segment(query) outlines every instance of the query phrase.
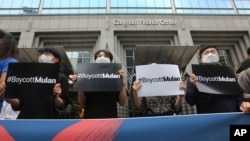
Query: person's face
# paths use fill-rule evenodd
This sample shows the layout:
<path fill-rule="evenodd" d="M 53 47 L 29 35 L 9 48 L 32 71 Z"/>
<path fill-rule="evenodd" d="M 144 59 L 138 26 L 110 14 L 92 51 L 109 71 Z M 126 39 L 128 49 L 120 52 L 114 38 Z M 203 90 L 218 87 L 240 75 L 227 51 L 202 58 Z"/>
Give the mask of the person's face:
<path fill-rule="evenodd" d="M 97 54 L 95 62 L 98 63 L 111 63 L 111 61 L 109 57 L 103 52 L 99 52 L 101 53 Z"/>
<path fill-rule="evenodd" d="M 213 64 L 218 62 L 219 60 L 219 55 L 216 49 L 211 47 L 212 48 L 208 48 L 202 52 L 200 62 L 204 64 Z"/>
<path fill-rule="evenodd" d="M 38 56 L 39 58 L 39 62 L 46 63 L 55 63 L 59 62 L 59 59 L 55 57 L 52 53 L 48 52 L 42 52 L 44 53 L 40 53 Z"/>
<path fill-rule="evenodd" d="M 103 52 L 99 52 L 101 53 L 97 54 L 97 58 L 100 57 L 107 57 L 108 59 L 108 56 Z"/>
<path fill-rule="evenodd" d="M 208 53 L 214 54 L 218 56 L 219 56 L 217 50 L 214 48 L 207 48 L 206 51 L 205 49 L 201 55 L 201 59 L 206 55 L 210 54 Z"/>

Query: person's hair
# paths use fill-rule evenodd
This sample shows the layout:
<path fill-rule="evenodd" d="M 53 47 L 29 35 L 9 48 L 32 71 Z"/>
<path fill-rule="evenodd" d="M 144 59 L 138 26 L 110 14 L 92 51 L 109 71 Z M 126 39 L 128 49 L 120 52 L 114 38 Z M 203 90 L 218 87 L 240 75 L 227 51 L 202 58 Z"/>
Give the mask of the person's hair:
<path fill-rule="evenodd" d="M 1 48 L 2 52 L 1 59 L 9 58 L 10 57 L 17 58 L 18 54 L 19 54 L 17 46 L 17 42 L 14 36 L 10 33 L 2 29 L 0 29 L 0 40 L 2 40 L 2 44 L 3 43 L 0 48 Z"/>
<path fill-rule="evenodd" d="M 104 54 L 110 59 L 111 63 L 113 59 L 113 56 L 111 52 L 107 50 L 101 49 L 103 50 L 99 50 L 95 52 L 94 56 L 94 60 L 96 60 L 98 55 L 100 52 L 104 52 Z"/>
<path fill-rule="evenodd" d="M 204 45 L 200 46 L 200 47 L 198 51 L 199 59 L 201 59 L 202 54 L 205 50 L 209 48 L 213 48 L 217 50 L 218 53 L 218 48 L 216 46 L 212 45 Z"/>
<path fill-rule="evenodd" d="M 247 52 L 248 55 L 250 55 L 250 47 L 248 47 Z"/>
<path fill-rule="evenodd" d="M 45 46 L 38 49 L 38 54 L 41 54 L 45 52 L 49 52 L 55 56 L 55 57 L 59 59 L 58 64 L 61 60 L 61 56 L 58 50 L 52 46 Z"/>

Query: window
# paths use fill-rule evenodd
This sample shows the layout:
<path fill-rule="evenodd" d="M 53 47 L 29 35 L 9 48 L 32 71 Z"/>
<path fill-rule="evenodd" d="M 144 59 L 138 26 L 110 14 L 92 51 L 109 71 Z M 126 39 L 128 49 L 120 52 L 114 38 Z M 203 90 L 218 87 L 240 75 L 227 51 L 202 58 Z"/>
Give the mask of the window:
<path fill-rule="evenodd" d="M 91 59 L 91 51 L 66 51 L 66 53 L 71 63 L 73 68 L 75 69 L 73 70 L 76 70 L 77 64 L 80 63 L 89 63 Z"/>
<path fill-rule="evenodd" d="M 219 58 L 221 64 L 227 66 L 233 67 L 233 65 L 229 50 L 223 49 L 219 49 L 219 56 L 220 60 Z"/>

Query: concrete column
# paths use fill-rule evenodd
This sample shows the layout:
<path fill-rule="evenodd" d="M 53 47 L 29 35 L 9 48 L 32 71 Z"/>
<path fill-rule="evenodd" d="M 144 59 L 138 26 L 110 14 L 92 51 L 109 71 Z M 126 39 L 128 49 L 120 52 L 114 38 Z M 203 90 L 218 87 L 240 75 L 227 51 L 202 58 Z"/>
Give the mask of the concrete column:
<path fill-rule="evenodd" d="M 194 45 L 193 42 L 192 37 L 189 30 L 187 30 L 183 28 L 184 29 L 179 29 L 178 32 L 179 39 L 180 45 Z"/>
<path fill-rule="evenodd" d="M 18 48 L 23 47 L 33 47 L 33 43 L 34 35 L 36 33 L 32 32 L 21 32 L 20 39 L 19 38 Z"/>

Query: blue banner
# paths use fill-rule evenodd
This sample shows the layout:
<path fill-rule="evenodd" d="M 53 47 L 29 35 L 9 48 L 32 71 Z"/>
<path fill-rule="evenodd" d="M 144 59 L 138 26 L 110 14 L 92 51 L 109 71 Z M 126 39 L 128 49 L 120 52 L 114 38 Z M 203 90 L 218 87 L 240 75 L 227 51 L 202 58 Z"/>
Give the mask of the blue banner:
<path fill-rule="evenodd" d="M 242 113 L 223 113 L 225 114 L 184 115 L 172 116 L 154 117 L 132 118 L 104 119 L 75 119 L 67 120 L 69 119 L 61 120 L 0 120 L 0 135 L 1 139 L 8 140 L 25 141 L 29 140 L 42 141 L 52 141 L 50 140 L 58 141 L 65 140 L 69 141 L 74 140 L 103 140 L 126 141 L 152 141 L 167 141 L 165 140 L 174 141 L 230 141 L 230 125 L 250 125 L 250 116 Z"/>

